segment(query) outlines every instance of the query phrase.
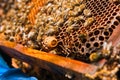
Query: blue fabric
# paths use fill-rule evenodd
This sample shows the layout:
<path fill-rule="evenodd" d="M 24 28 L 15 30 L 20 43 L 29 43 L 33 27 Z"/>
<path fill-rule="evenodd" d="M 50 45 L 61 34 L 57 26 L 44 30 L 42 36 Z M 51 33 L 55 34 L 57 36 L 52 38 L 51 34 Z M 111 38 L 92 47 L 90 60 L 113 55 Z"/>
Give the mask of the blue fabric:
<path fill-rule="evenodd" d="M 3 59 L 1 55 L 0 56 L 0 80 L 36 80 L 38 79 L 34 77 L 30 77 L 24 74 L 20 69 L 10 68 L 9 67 Z"/>
<path fill-rule="evenodd" d="M 9 69 L 10 69 L 6 63 L 3 59 L 1 55 L 0 56 L 0 76 Z"/>

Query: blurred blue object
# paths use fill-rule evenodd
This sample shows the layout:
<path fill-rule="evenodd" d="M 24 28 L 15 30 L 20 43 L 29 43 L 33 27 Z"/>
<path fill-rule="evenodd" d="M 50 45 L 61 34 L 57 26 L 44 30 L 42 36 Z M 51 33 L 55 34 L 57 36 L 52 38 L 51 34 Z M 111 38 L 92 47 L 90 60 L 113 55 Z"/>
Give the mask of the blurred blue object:
<path fill-rule="evenodd" d="M 38 80 L 38 79 L 34 77 L 30 77 L 24 74 L 20 69 L 10 68 L 4 60 L 0 54 L 0 80 Z"/>

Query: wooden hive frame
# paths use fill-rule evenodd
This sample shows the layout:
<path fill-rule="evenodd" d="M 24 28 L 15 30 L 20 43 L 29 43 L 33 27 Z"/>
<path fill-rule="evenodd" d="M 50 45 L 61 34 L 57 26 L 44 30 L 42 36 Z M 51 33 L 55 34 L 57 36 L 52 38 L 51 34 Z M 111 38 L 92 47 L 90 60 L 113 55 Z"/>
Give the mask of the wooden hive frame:
<path fill-rule="evenodd" d="M 80 61 L 69 59 L 71 58 L 67 58 L 52 54 L 36 50 L 28 48 L 25 47 L 19 44 L 16 44 L 16 43 L 4 40 L 4 35 L 2 34 L 0 34 L 0 36 L 3 36 L 0 39 L 0 49 L 8 55 L 17 59 L 21 61 L 23 61 L 29 63 L 31 65 L 36 66 L 37 64 L 37 68 L 41 68 L 40 67 L 50 71 L 55 72 L 58 74 L 60 74 L 64 75 L 68 72 L 73 72 L 71 73 L 75 74 L 76 78 L 80 78 L 80 75 L 78 74 L 87 74 L 94 75 L 97 70 L 105 64 L 106 60 L 104 59 L 103 59 L 97 63 L 99 65 L 88 64 Z M 112 42 L 114 47 L 120 42 L 120 24 L 114 31 L 110 38 L 109 38 L 108 42 Z"/>

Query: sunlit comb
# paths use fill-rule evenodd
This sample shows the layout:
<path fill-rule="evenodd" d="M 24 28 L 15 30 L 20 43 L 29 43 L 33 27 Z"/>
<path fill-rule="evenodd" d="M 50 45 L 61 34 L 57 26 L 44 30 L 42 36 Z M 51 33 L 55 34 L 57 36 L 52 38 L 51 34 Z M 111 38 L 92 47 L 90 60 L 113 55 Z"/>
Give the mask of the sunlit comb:
<path fill-rule="evenodd" d="M 29 16 L 28 14 L 28 18 L 33 25 L 35 21 L 35 16 L 39 10 L 41 6 L 43 6 L 45 4 L 46 0 L 32 0 L 30 4 L 31 5 L 33 5 L 33 7 L 30 11 Z"/>

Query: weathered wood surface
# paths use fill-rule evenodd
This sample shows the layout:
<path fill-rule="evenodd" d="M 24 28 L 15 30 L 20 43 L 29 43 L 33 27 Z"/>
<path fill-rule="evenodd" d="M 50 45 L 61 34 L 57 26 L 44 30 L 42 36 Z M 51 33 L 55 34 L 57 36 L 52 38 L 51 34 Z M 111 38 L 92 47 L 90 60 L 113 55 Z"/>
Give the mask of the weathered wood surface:
<path fill-rule="evenodd" d="M 116 45 L 120 43 L 120 23 L 117 28 L 116 26 L 116 28 L 113 32 L 109 39 L 108 38 L 108 42 L 112 42 L 112 46 L 118 46 Z"/>
<path fill-rule="evenodd" d="M 98 67 L 97 66 L 88 64 L 78 61 L 63 57 L 48 53 L 40 51 L 35 50 L 28 48 L 25 47 L 19 44 L 14 43 L 7 41 L 1 41 L 0 39 L 0 49 L 1 49 L 6 53 L 12 57 L 13 57 L 22 61 L 24 61 L 34 66 L 36 66 L 44 68 L 49 70 L 52 71 L 59 73 L 65 74 L 69 71 L 75 73 L 81 73 L 85 74 L 86 73 L 91 74 L 91 75 L 95 73 Z"/>

